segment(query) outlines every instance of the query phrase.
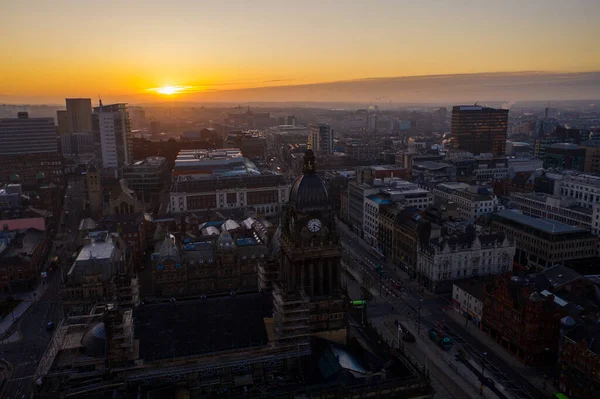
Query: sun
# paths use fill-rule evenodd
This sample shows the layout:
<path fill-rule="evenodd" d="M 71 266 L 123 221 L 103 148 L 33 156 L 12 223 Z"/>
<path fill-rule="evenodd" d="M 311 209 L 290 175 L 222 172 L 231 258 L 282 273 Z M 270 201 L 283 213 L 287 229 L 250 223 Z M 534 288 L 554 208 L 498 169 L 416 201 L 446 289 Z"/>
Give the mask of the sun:
<path fill-rule="evenodd" d="M 167 95 L 171 95 L 176 94 L 182 91 L 184 89 L 180 86 L 165 86 L 155 89 L 156 92 L 160 94 Z"/>

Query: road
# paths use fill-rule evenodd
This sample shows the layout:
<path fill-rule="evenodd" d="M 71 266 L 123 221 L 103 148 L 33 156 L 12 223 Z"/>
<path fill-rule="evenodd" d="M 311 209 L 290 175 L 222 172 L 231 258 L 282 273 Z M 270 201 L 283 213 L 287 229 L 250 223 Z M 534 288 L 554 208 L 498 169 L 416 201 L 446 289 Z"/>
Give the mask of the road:
<path fill-rule="evenodd" d="M 29 398 L 32 390 L 32 378 L 39 360 L 42 356 L 51 339 L 53 330 L 48 331 L 46 327 L 48 322 L 53 322 L 56 326 L 63 317 L 62 304 L 60 298 L 60 287 L 63 274 L 67 272 L 71 262 L 71 255 L 77 248 L 77 232 L 83 209 L 85 197 L 83 180 L 79 176 L 69 179 L 63 212 L 60 216 L 61 221 L 56 235 L 53 240 L 53 249 L 49 256 L 58 255 L 60 259 L 60 267 L 49 272 L 44 282 L 45 291 L 30 308 L 28 312 L 21 320 L 18 325 L 18 333 L 21 339 L 16 342 L 0 344 L 0 353 L 2 358 L 11 364 L 12 374 L 9 381 L 0 397 L 8 399 L 16 399 Z"/>
<path fill-rule="evenodd" d="M 359 238 L 340 222 L 338 229 L 342 246 L 346 249 L 345 253 L 356 262 L 361 269 L 370 276 L 370 283 L 368 280 L 366 285 L 371 285 L 376 291 L 382 290 L 384 294 L 388 292 L 394 292 L 396 296 L 385 296 L 387 302 L 396 310 L 413 318 L 416 316 L 420 321 L 421 328 L 429 328 L 440 322 L 444 324 L 455 338 L 454 341 L 458 344 L 474 358 L 476 362 L 481 363 L 483 354 L 486 353 L 484 362 L 486 373 L 493 375 L 494 379 L 502 384 L 515 398 L 531 399 L 540 399 L 548 397 L 534 386 L 520 373 L 491 351 L 478 340 L 467 333 L 463 326 L 456 323 L 448 318 L 443 310 L 450 305 L 449 300 L 433 295 L 419 292 L 409 284 L 407 275 L 383 263 L 384 278 L 380 277 L 375 271 L 375 265 L 383 264 L 369 250 L 369 245 Z M 402 285 L 402 291 L 396 290 L 391 283 L 393 279 Z"/>

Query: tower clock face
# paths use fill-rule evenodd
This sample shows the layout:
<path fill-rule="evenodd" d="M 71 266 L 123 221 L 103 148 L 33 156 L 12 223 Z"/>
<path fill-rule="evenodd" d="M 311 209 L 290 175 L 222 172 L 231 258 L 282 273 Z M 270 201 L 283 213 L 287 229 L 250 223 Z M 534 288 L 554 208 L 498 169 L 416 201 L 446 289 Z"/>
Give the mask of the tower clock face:
<path fill-rule="evenodd" d="M 314 233 L 318 232 L 321 228 L 321 221 L 318 219 L 312 219 L 308 221 L 307 227 L 310 232 Z"/>

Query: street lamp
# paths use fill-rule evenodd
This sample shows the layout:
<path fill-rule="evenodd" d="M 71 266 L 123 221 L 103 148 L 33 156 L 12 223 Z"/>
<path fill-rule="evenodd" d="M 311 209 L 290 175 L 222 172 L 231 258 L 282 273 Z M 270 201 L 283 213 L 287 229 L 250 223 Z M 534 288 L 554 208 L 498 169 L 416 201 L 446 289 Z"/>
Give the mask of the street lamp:
<path fill-rule="evenodd" d="M 483 352 L 482 357 L 482 367 L 481 380 L 480 389 L 480 393 L 481 395 L 483 390 L 484 376 L 484 370 L 485 358 L 487 354 L 487 352 Z"/>
<path fill-rule="evenodd" d="M 420 335 L 420 330 L 421 314 L 421 310 L 423 299 L 419 299 L 418 317 L 418 335 Z"/>

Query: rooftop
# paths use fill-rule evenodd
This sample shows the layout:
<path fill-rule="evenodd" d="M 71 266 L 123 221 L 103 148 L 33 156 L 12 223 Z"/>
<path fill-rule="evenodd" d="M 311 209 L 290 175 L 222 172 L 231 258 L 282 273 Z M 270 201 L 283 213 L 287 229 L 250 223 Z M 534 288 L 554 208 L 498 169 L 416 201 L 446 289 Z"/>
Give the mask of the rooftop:
<path fill-rule="evenodd" d="M 134 323 L 135 339 L 139 339 L 139 357 L 147 361 L 226 351 L 232 351 L 265 345 L 269 342 L 263 318 L 272 316 L 272 296 L 266 293 L 239 295 L 212 298 L 200 300 L 143 305 L 136 308 L 133 315 Z"/>
<path fill-rule="evenodd" d="M 550 267 L 540 273 L 547 278 L 553 289 L 583 277 L 580 273 L 577 272 L 572 269 L 565 267 L 561 265 L 557 265 Z"/>
<path fill-rule="evenodd" d="M 495 216 L 504 219 L 547 233 L 553 234 L 574 233 L 587 232 L 586 229 L 568 225 L 557 221 L 546 219 L 537 219 L 523 214 L 513 210 L 503 210 L 495 214 Z"/>
<path fill-rule="evenodd" d="M 393 204 L 393 201 L 390 199 L 386 197 L 382 197 L 382 196 L 376 194 L 372 194 L 372 195 L 367 196 L 368 199 L 377 203 L 378 204 L 382 205 L 386 205 Z"/>
<path fill-rule="evenodd" d="M 581 343 L 586 346 L 588 350 L 600 356 L 600 339 L 597 338 L 600 337 L 600 324 L 588 322 L 587 323 L 583 323 L 576 326 L 570 331 L 566 335 L 566 337 L 578 343 Z"/>

